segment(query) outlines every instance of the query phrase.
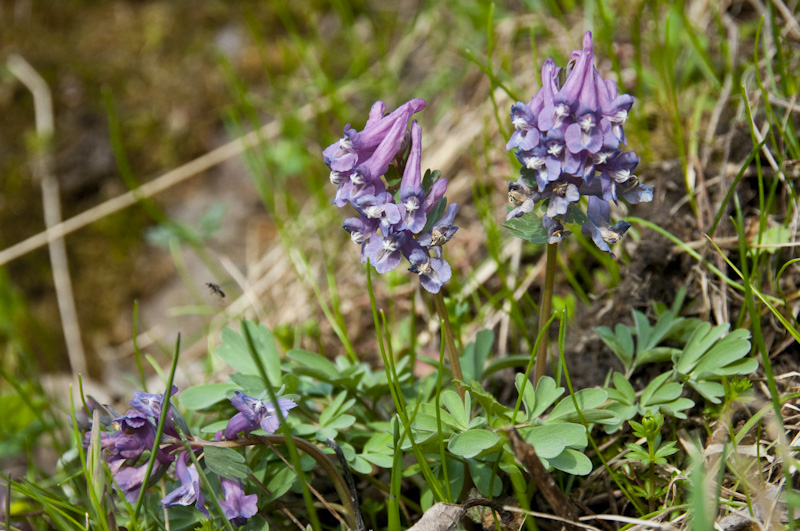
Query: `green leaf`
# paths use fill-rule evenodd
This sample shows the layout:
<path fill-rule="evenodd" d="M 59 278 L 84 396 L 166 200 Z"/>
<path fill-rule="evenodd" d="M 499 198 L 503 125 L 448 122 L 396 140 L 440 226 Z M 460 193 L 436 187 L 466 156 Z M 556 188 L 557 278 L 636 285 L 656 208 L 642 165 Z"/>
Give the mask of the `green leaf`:
<path fill-rule="evenodd" d="M 611 350 L 623 364 L 626 369 L 630 367 L 633 362 L 634 349 L 632 336 L 629 327 L 618 323 L 615 334 L 610 328 L 603 326 L 596 327 L 594 330 L 596 334 Z"/>
<path fill-rule="evenodd" d="M 724 396 L 725 393 L 724 388 L 721 383 L 706 380 L 702 381 L 689 380 L 689 385 L 699 393 L 707 400 L 715 404 L 721 403 L 720 398 Z"/>
<path fill-rule="evenodd" d="M 461 367 L 465 382 L 472 380 L 480 382 L 483 376 L 483 368 L 490 353 L 494 338 L 494 332 L 491 330 L 481 330 L 477 334 L 474 342 L 469 343 L 465 348 L 461 360 Z"/>
<path fill-rule="evenodd" d="M 646 351 L 656 346 L 656 343 L 651 343 L 651 327 L 648 318 L 641 312 L 634 310 L 633 315 L 636 333 L 638 339 L 637 348 L 637 353 Z"/>
<path fill-rule="evenodd" d="M 212 383 L 187 388 L 182 392 L 178 398 L 178 402 L 184 409 L 197 410 L 205 409 L 224 399 L 228 398 L 228 394 L 237 389 L 236 385 L 228 383 Z"/>
<path fill-rule="evenodd" d="M 553 433 L 546 433 L 543 429 L 545 426 L 540 427 L 522 428 L 519 431 L 524 440 L 533 446 L 537 455 L 541 458 L 547 459 L 555 457 L 562 453 L 567 447 L 566 442 L 560 435 Z"/>
<path fill-rule="evenodd" d="M 253 360 L 245 338 L 229 328 L 224 328 L 221 335 L 223 341 L 216 349 L 217 356 L 239 373 L 249 375 L 262 376 Z M 252 339 L 255 350 L 272 385 L 277 387 L 281 385 L 280 357 L 270 332 L 266 326 L 248 321 L 243 321 L 241 327 L 246 327 Z"/>
<path fill-rule="evenodd" d="M 483 429 L 471 429 L 451 436 L 448 445 L 448 449 L 454 454 L 460 457 L 467 458 L 475 457 L 483 452 L 492 448 L 500 442 L 500 437 L 493 432 Z"/>
<path fill-rule="evenodd" d="M 675 355 L 681 353 L 680 349 L 668 347 L 656 347 L 649 350 L 637 354 L 634 367 L 638 367 L 646 364 L 666 362 L 674 358 Z"/>
<path fill-rule="evenodd" d="M 265 485 L 269 494 L 264 501 L 269 502 L 279 498 L 289 491 L 296 478 L 295 473 L 288 467 L 281 463 L 269 467 L 269 473 L 264 475 L 269 478 Z"/>
<path fill-rule="evenodd" d="M 675 367 L 678 372 L 685 375 L 689 375 L 706 352 L 730 327 L 727 323 L 718 326 L 712 329 L 710 323 L 704 322 L 698 326 L 680 355 Z"/>
<path fill-rule="evenodd" d="M 573 449 L 568 448 L 558 456 L 548 460 L 549 464 L 555 468 L 571 474 L 584 476 L 592 473 L 592 464 L 590 459 L 583 453 Z"/>
<path fill-rule="evenodd" d="M 750 332 L 744 329 L 737 329 L 718 341 L 705 353 L 692 372 L 693 377 L 698 378 L 705 376 L 718 375 L 720 370 L 732 363 L 747 355 L 750 351 L 751 347 L 749 340 Z"/>
<path fill-rule="evenodd" d="M 502 491 L 503 480 L 497 474 L 493 474 L 494 465 L 473 459 L 467 461 L 469 467 L 470 475 L 476 487 L 484 497 L 494 497 L 499 496 Z"/>
<path fill-rule="evenodd" d="M 548 236 L 547 231 L 543 226 L 541 218 L 534 212 L 528 212 L 522 216 L 508 220 L 503 222 L 503 226 L 509 229 L 512 235 L 523 239 L 535 244 L 544 244 L 548 242 Z"/>
<path fill-rule="evenodd" d="M 615 388 L 615 396 L 612 396 L 612 390 L 608 390 L 609 397 L 618 401 L 626 405 L 634 405 L 636 398 L 636 394 L 635 390 L 626 377 L 620 373 L 615 372 L 613 376 L 613 380 Z"/>
<path fill-rule="evenodd" d="M 575 393 L 575 402 L 571 396 L 565 396 L 555 407 L 546 420 L 547 423 L 560 420 L 578 420 L 575 405 L 576 401 L 582 413 L 588 410 L 596 408 L 604 403 L 608 396 L 607 390 L 599 389 L 584 389 Z"/>
<path fill-rule="evenodd" d="M 466 391 L 465 396 L 463 401 L 455 391 L 448 389 L 442 393 L 441 397 L 442 401 L 454 418 L 458 424 L 457 428 L 464 430 L 468 428 L 469 423 L 470 401 L 470 393 Z"/>
<path fill-rule="evenodd" d="M 297 363 L 301 367 L 294 368 L 294 372 L 311 376 L 326 382 L 332 382 L 340 375 L 340 371 L 331 361 L 317 353 L 299 349 L 292 349 L 286 352 L 287 358 Z"/>
<path fill-rule="evenodd" d="M 215 473 L 219 476 L 231 479 L 237 478 L 242 479 L 246 479 L 250 470 L 246 464 L 245 459 L 240 453 L 230 448 L 207 445 L 204 448 L 204 461 L 211 471 Z"/>
<path fill-rule="evenodd" d="M 535 406 L 531 413 L 531 417 L 538 417 L 554 403 L 565 391 L 563 387 L 557 387 L 554 379 L 548 376 L 544 376 L 539 381 L 535 390 Z"/>
<path fill-rule="evenodd" d="M 654 403 L 651 399 L 652 395 L 662 386 L 671 375 L 671 373 L 667 372 L 669 373 L 664 373 L 654 378 L 647 386 L 643 391 L 640 400 L 640 404 L 649 404 Z"/>

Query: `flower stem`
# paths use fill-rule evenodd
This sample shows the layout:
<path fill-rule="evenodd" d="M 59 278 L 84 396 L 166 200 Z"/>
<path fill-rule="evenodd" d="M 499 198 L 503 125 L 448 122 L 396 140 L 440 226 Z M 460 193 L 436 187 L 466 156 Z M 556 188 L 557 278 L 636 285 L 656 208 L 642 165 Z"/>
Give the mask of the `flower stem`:
<path fill-rule="evenodd" d="M 442 293 L 441 291 L 433 295 L 435 307 L 441 321 L 444 334 L 446 347 L 453 378 L 463 383 L 463 376 L 460 365 L 459 357 L 456 350 L 452 328 L 450 323 Z M 465 397 L 465 391 L 461 384 L 457 382 L 457 390 L 462 399 Z"/>
<path fill-rule="evenodd" d="M 558 243 L 553 243 L 547 245 L 547 255 L 545 271 L 545 277 L 540 306 L 539 327 L 537 334 L 541 332 L 541 327 L 545 326 L 549 319 L 552 309 L 552 301 L 554 278 L 556 263 Z M 536 366 L 535 371 L 534 386 L 537 385 L 540 378 L 545 375 L 547 364 L 547 356 L 549 339 L 546 333 L 540 342 L 538 350 L 536 354 Z"/>

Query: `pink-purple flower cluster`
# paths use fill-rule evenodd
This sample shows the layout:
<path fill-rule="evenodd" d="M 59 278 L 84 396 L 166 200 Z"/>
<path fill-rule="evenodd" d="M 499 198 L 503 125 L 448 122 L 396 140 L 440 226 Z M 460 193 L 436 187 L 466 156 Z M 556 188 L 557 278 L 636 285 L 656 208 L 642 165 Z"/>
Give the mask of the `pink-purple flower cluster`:
<path fill-rule="evenodd" d="M 591 238 L 599 248 L 614 256 L 609 245 L 617 242 L 630 225 L 623 221 L 610 226 L 610 202 L 617 204 L 620 197 L 631 203 L 652 201 L 653 188 L 641 184 L 633 172 L 639 161 L 635 153 L 622 151 L 626 141 L 623 125 L 634 100 L 630 95 L 618 93 L 616 83 L 602 77 L 593 65 L 593 46 L 591 32 L 585 32 L 582 50 L 573 51 L 570 63 L 565 70 L 557 67 L 552 59 L 545 61 L 542 70 L 542 87 L 527 105 L 519 101 L 511 106 L 511 117 L 515 130 L 506 146 L 508 150 L 516 149 L 516 155 L 522 166 L 521 177 L 508 185 L 508 197 L 514 208 L 508 213 L 507 220 L 532 211 L 537 202 L 548 200 L 543 222 L 551 244 L 557 242 L 570 233 L 563 227 L 569 208 L 584 196 L 588 197 L 587 220 L 582 227 L 582 232 Z"/>
<path fill-rule="evenodd" d="M 408 123 L 411 116 L 425 107 L 425 100 L 413 99 L 385 116 L 385 103 L 379 100 L 371 108 L 364 130 L 357 131 L 346 125 L 343 138 L 323 150 L 324 163 L 331 169 L 330 181 L 338 187 L 333 203 L 341 208 L 350 203 L 359 215 L 346 219 L 342 226 L 350 233 L 352 241 L 361 245 L 361 263 L 368 259 L 378 273 L 386 273 L 396 268 L 404 258 L 409 261 L 411 271 L 419 276 L 423 288 L 435 294 L 452 275 L 450 266 L 441 256 L 441 246 L 453 236 L 458 227 L 452 225 L 459 206 L 452 203 L 442 215 L 447 179 L 439 179 L 425 187 L 421 170 L 421 127 L 414 119 L 409 132 Z M 389 189 L 383 179 L 392 165 L 402 169 L 402 177 L 398 189 Z M 408 157 L 403 161 L 404 154 L 408 151 Z M 435 215 L 442 218 L 432 220 Z"/>
<path fill-rule="evenodd" d="M 110 433 L 101 430 L 100 439 L 101 447 L 114 480 L 115 488 L 123 494 L 129 503 L 135 503 L 146 478 L 148 463 L 142 456 L 145 451 L 153 452 L 158 423 L 162 410 L 163 395 L 134 391 L 135 398 L 130 401 L 131 409 L 121 416 L 111 408 L 106 408 L 118 418 L 101 421 L 115 429 Z M 161 500 L 163 507 L 195 505 L 205 516 L 209 517 L 196 466 L 190 463 L 190 456 L 179 441 L 180 433 L 191 438 L 188 426 L 176 408 L 170 404 L 163 432 L 167 440 L 155 448 L 156 458 L 148 483 L 152 484 L 162 476 L 173 462 L 179 485 Z M 231 402 L 238 412 L 229 421 L 225 431 L 225 439 L 234 441 L 242 431 L 247 434 L 259 428 L 274 434 L 280 422 L 296 404 L 290 400 L 279 397 L 277 407 L 237 391 Z M 226 518 L 237 525 L 242 525 L 257 512 L 257 494 L 245 495 L 241 481 L 233 479 L 219 478 L 224 498 L 220 502 Z M 87 448 L 90 442 L 90 432 L 86 432 L 84 442 Z M 91 420 L 83 426 L 88 430 L 91 426 Z M 171 396 L 179 390 L 173 386 Z M 222 440 L 221 431 L 216 440 Z"/>

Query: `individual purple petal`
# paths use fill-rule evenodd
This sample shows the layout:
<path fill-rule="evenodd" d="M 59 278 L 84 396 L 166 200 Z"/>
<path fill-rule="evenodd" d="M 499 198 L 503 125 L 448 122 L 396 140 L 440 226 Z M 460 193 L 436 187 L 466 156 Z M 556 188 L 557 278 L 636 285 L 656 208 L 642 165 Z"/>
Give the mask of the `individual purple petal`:
<path fill-rule="evenodd" d="M 281 419 L 285 419 L 287 416 L 289 411 L 297 406 L 297 404 L 291 400 L 284 398 L 278 398 L 278 402 L 277 409 L 273 402 L 264 403 L 266 409 L 266 413 L 260 422 L 260 427 L 268 433 L 274 433 L 279 427 Z M 278 408 L 280 411 L 280 415 L 278 415 Z"/>
<path fill-rule="evenodd" d="M 225 499 L 219 501 L 222 508 L 226 519 L 230 520 L 234 525 L 241 526 L 245 525 L 248 519 L 254 516 L 258 511 L 256 494 L 245 495 L 241 483 L 238 479 L 233 480 L 223 477 L 220 478 L 221 489 Z"/>
<path fill-rule="evenodd" d="M 631 204 L 636 204 L 644 202 L 651 202 L 653 199 L 653 187 L 648 185 L 643 185 L 638 182 L 638 179 L 631 179 L 623 185 L 624 189 L 618 190 L 617 194 Z"/>
<path fill-rule="evenodd" d="M 123 494 L 128 503 L 136 503 L 142 485 L 146 474 L 148 462 L 138 467 L 127 467 L 119 469 L 114 476 L 115 485 Z"/>
<path fill-rule="evenodd" d="M 248 418 L 246 414 L 242 412 L 239 412 L 232 417 L 228 422 L 225 429 L 225 440 L 234 440 L 237 438 L 237 434 L 243 431 L 248 433 L 258 428 L 258 423 Z"/>

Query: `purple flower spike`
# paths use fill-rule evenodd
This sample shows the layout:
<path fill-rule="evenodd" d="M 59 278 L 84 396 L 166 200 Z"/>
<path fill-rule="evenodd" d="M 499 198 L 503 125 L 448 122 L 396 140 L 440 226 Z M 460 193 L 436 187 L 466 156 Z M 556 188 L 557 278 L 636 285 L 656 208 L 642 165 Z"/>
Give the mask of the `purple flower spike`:
<path fill-rule="evenodd" d="M 184 451 L 181 453 L 176 462 L 176 475 L 181 484 L 161 500 L 162 506 L 166 508 L 177 505 L 188 506 L 194 503 L 197 509 L 201 511 L 209 519 L 209 514 L 205 506 L 205 502 L 204 497 L 200 489 L 200 484 L 199 475 L 194 464 L 187 466 L 189 459 L 188 453 Z"/>
<path fill-rule="evenodd" d="M 592 34 L 587 32 L 583 36 L 582 49 L 573 51 L 569 65 L 564 69 L 558 69 L 550 58 L 542 66 L 542 87 L 527 106 L 518 103 L 511 107 L 512 122 L 516 131 L 507 148 L 519 148 L 515 154 L 523 167 L 520 180 L 508 184 L 508 197 L 514 208 L 507 214 L 506 221 L 533 211 L 536 203 L 548 199 L 547 212 L 543 219 L 550 243 L 557 242 L 570 233 L 563 227 L 571 205 L 578 205 L 582 195 L 589 198 L 589 220 L 581 229 L 604 251 L 611 253 L 609 245 L 619 240 L 629 226 L 625 221 L 610 227 L 608 201 L 618 202 L 618 196 L 631 203 L 652 201 L 653 187 L 641 185 L 632 173 L 639 160 L 635 153 L 622 153 L 622 147 L 626 142 L 623 126 L 634 100 L 630 95 L 619 94 L 615 82 L 603 78 L 594 66 Z M 538 132 L 537 142 L 525 145 L 523 136 L 535 128 Z"/>
<path fill-rule="evenodd" d="M 451 268 L 447 262 L 440 258 L 431 258 L 422 248 L 417 248 L 412 251 L 409 257 L 409 261 L 412 266 L 408 269 L 413 273 L 419 275 L 422 286 L 426 291 L 434 294 L 439 292 L 444 282 L 446 282 L 451 278 L 452 274 Z"/>
<path fill-rule="evenodd" d="M 246 435 L 260 427 L 268 433 L 274 433 L 279 426 L 280 420 L 277 413 L 279 407 L 281 413 L 281 417 L 286 418 L 290 410 L 298 405 L 287 398 L 279 398 L 277 408 L 272 402 L 266 403 L 261 400 L 246 395 L 240 391 L 236 391 L 235 396 L 231 398 L 231 402 L 239 412 L 231 418 L 225 429 L 225 440 L 235 440 L 238 433 L 244 431 Z"/>
<path fill-rule="evenodd" d="M 611 258 L 616 258 L 615 254 L 610 250 L 609 244 L 613 245 L 618 242 L 631 225 L 623 220 L 610 227 L 610 208 L 608 202 L 594 196 L 588 198 L 588 204 L 587 213 L 589 221 L 583 224 L 581 232 L 585 235 L 592 238 L 597 247 L 610 254 Z"/>
<path fill-rule="evenodd" d="M 234 525 L 241 526 L 245 525 L 248 519 L 254 516 L 258 511 L 256 494 L 245 495 L 241 483 L 238 479 L 231 480 L 221 476 L 220 482 L 223 494 L 226 499 L 219 501 L 222 508 L 226 519 L 230 520 Z"/>

